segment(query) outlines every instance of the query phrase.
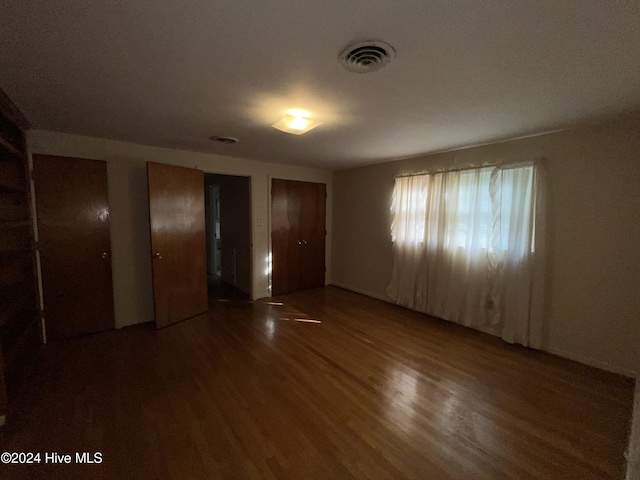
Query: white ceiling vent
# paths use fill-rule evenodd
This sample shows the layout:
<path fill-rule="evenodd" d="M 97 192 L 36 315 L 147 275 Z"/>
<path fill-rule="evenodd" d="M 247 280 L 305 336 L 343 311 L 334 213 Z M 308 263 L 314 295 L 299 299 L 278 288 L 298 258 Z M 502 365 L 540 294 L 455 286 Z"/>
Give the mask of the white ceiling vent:
<path fill-rule="evenodd" d="M 377 71 L 390 62 L 395 58 L 395 51 L 391 46 L 383 42 L 377 41 L 368 41 L 364 42 L 359 42 L 348 46 L 341 54 L 339 58 L 340 63 L 349 71 L 357 73 L 369 73 Z"/>

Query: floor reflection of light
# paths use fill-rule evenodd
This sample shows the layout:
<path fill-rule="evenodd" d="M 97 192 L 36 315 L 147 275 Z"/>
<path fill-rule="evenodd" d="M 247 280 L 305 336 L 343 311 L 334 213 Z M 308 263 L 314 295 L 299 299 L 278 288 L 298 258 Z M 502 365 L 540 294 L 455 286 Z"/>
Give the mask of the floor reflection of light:
<path fill-rule="evenodd" d="M 288 321 L 291 320 L 298 322 L 307 323 L 320 324 L 321 322 L 322 321 L 308 318 L 296 318 L 280 317 L 280 320 Z"/>
<path fill-rule="evenodd" d="M 455 435 L 462 435 L 470 441 L 479 443 L 488 448 L 500 442 L 500 437 L 496 435 L 497 430 L 494 421 L 481 412 L 482 405 L 467 385 L 451 381 L 442 381 L 438 387 L 446 393 L 438 404 L 434 404 L 434 417 L 440 425 L 441 429 Z"/>
<path fill-rule="evenodd" d="M 265 260 L 266 266 L 264 272 L 264 273 L 267 278 L 268 285 L 267 289 L 270 294 L 272 291 L 272 255 L 273 254 L 269 253 Z"/>
<path fill-rule="evenodd" d="M 313 323 L 320 324 L 321 322 L 321 321 L 313 319 L 305 318 L 294 318 L 293 320 L 297 322 L 309 323 Z"/>
<path fill-rule="evenodd" d="M 387 385 L 386 395 L 388 399 L 388 407 L 386 413 L 387 417 L 391 421 L 399 428 L 406 433 L 410 433 L 413 428 L 413 418 L 415 414 L 414 405 L 417 396 L 418 378 L 418 373 L 414 370 L 403 368 L 396 368 L 391 371 L 391 376 Z"/>
<path fill-rule="evenodd" d="M 274 334 L 275 334 L 276 326 L 275 322 L 273 318 L 267 317 L 265 325 L 266 329 L 266 334 L 269 340 L 273 340 Z"/>
<path fill-rule="evenodd" d="M 449 388 L 449 394 L 442 403 L 442 408 L 437 418 L 443 426 L 450 430 L 454 430 L 459 427 L 458 423 L 460 419 L 460 409 L 459 400 L 454 386 Z"/>
<path fill-rule="evenodd" d="M 266 257 L 265 261 L 266 265 L 265 271 L 265 275 L 270 275 L 272 271 L 272 254 L 270 254 Z"/>

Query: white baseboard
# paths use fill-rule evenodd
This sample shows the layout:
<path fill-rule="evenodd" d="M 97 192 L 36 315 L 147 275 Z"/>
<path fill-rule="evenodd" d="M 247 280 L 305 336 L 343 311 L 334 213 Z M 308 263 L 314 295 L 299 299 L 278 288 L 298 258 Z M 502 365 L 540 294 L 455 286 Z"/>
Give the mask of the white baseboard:
<path fill-rule="evenodd" d="M 582 355 L 553 347 L 548 347 L 541 350 L 581 363 L 596 367 L 608 371 L 626 376 L 632 378 L 638 378 L 638 372 L 633 370 L 617 366 L 605 361 L 599 360 L 586 355 Z"/>
<path fill-rule="evenodd" d="M 545 347 L 540 350 L 588 365 L 596 367 L 604 370 L 634 378 L 638 378 L 640 373 L 629 369 L 619 367 L 604 361 L 598 360 L 588 356 L 578 354 L 564 350 L 551 347 Z M 332 285 L 390 303 L 395 304 L 389 297 L 373 293 L 366 290 L 337 282 L 332 282 Z M 495 336 L 501 336 L 490 330 L 491 328 L 482 327 L 478 328 L 470 327 Z"/>
<path fill-rule="evenodd" d="M 253 301 L 265 298 L 269 298 L 273 295 L 270 294 L 272 293 L 267 290 L 268 291 L 255 292 L 251 297 L 251 298 Z"/>
<path fill-rule="evenodd" d="M 381 295 L 361 289 L 337 282 L 331 282 L 331 286 L 332 285 L 367 296 L 389 303 L 395 304 L 390 298 L 385 295 Z"/>

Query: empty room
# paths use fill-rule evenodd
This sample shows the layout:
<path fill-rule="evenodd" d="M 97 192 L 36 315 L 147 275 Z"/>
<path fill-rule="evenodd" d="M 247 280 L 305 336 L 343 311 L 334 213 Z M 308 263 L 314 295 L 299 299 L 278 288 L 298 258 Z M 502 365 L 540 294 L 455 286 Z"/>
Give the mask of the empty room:
<path fill-rule="evenodd" d="M 640 1 L 402 1 L 272 2 L 216 0 L 97 2 L 53 0 L 45 2 L 5 1 L 0 6 L 0 476 L 7 479 L 561 479 L 640 480 L 640 152 Z"/>

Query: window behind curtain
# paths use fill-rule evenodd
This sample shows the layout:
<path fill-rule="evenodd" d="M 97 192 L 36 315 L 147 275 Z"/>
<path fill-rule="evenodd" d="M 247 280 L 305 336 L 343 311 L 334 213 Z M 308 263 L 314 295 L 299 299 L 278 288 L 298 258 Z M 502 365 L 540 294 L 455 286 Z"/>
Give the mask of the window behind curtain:
<path fill-rule="evenodd" d="M 427 222 L 438 223 L 444 227 L 446 233 L 439 239 L 439 246 L 447 250 L 475 248 L 495 253 L 514 249 L 523 255 L 528 251 L 533 251 L 533 225 L 532 204 L 533 165 L 503 169 L 488 167 L 458 171 L 395 178 L 392 207 L 392 241 L 405 246 L 420 244 L 425 241 L 425 232 L 430 226 Z M 518 240 L 519 236 L 512 234 L 512 228 L 526 228 L 531 232 L 526 241 Z M 444 202 L 434 208 L 434 202 Z M 435 190 L 444 190 L 440 196 Z"/>
<path fill-rule="evenodd" d="M 545 246 L 546 184 L 541 160 L 524 164 L 495 167 L 485 167 L 396 178 L 392 202 L 392 216 L 393 264 L 387 294 L 398 304 L 468 326 L 492 326 L 499 329 L 502 338 L 509 342 L 538 347 L 542 340 L 545 293 Z"/>

